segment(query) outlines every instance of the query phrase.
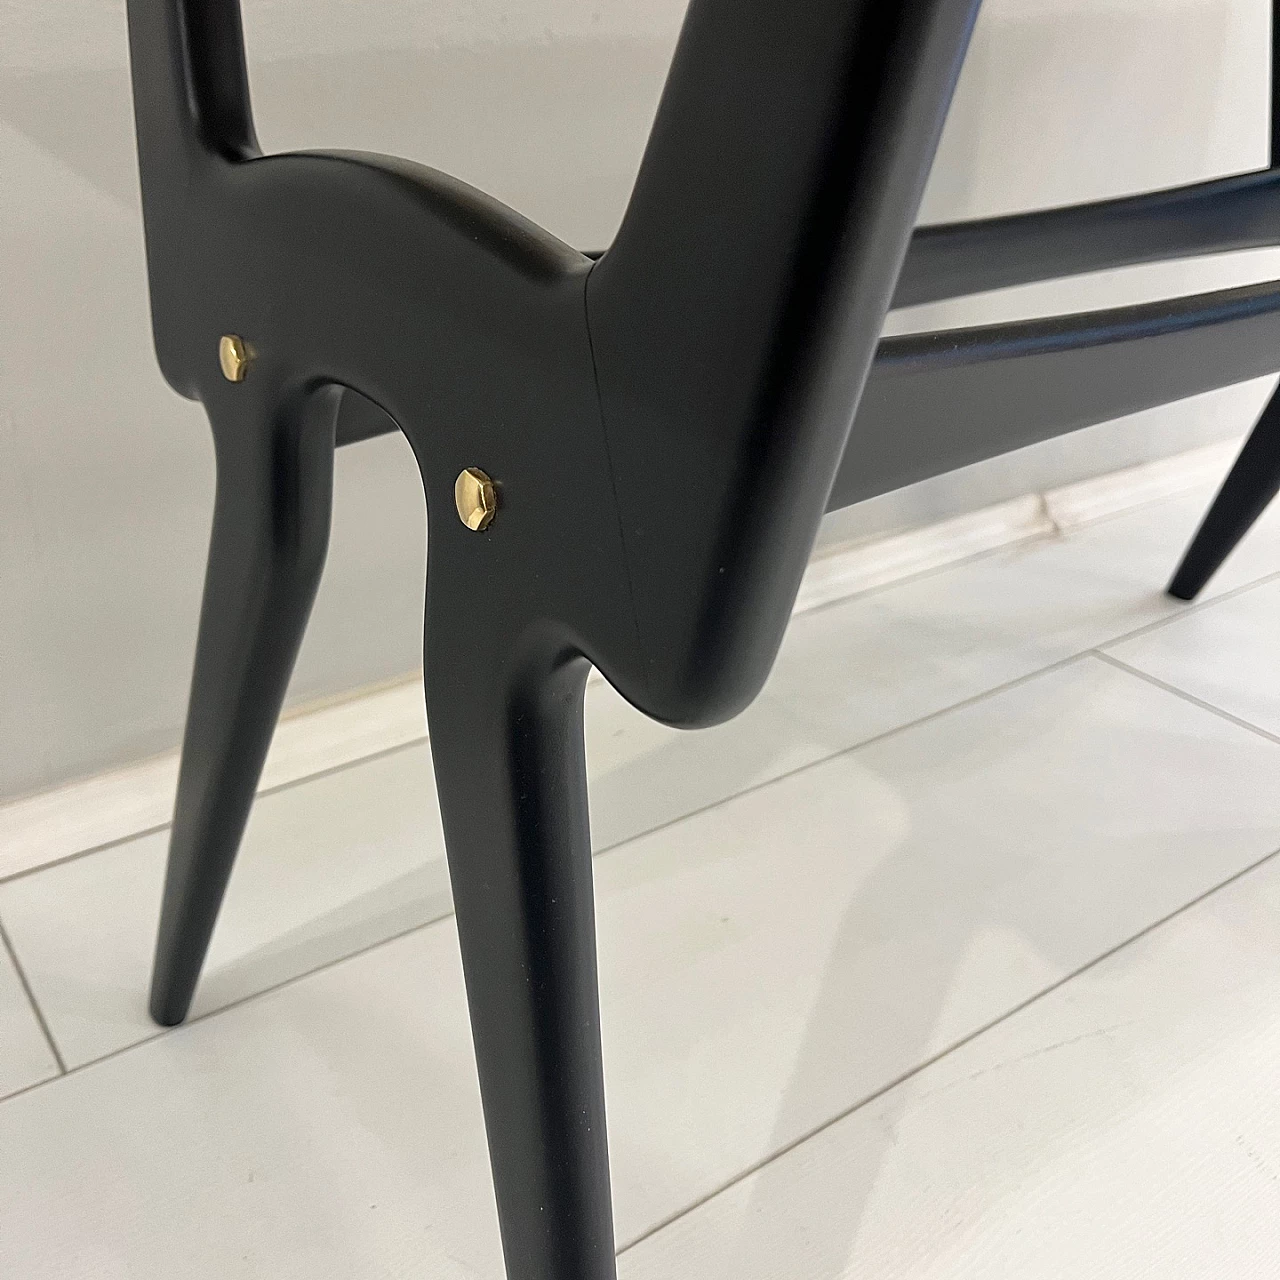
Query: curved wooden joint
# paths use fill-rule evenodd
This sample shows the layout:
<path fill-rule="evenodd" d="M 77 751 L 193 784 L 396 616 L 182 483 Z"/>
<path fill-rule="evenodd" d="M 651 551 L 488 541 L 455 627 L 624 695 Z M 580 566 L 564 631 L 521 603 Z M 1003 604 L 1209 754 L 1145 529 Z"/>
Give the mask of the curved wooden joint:
<path fill-rule="evenodd" d="M 459 469 L 478 465 L 501 483 L 508 510 L 488 534 L 508 592 L 538 581 L 542 607 L 642 710 L 674 724 L 708 724 L 741 710 L 762 684 L 781 636 L 890 296 L 977 3 L 824 0 L 807 7 L 765 3 L 748 31 L 732 0 L 700 0 L 692 7 L 643 171 L 617 246 L 597 265 L 466 185 L 415 165 L 376 157 L 314 153 L 254 158 L 236 6 L 133 2 L 134 51 L 156 342 L 165 376 L 180 393 L 205 400 L 218 386 L 217 340 L 231 332 L 254 344 L 253 377 L 273 378 L 296 394 L 329 383 L 350 387 L 384 409 L 409 437 L 422 468 L 434 538 Z M 742 110 L 710 116 L 716 97 L 700 72 L 721 63 Z M 164 101 L 182 125 L 179 148 L 153 125 Z M 154 162 L 166 146 L 183 154 L 180 179 Z M 149 78 L 159 70 L 168 98 L 147 100 Z M 742 201 L 742 190 L 770 191 L 768 201 Z"/>

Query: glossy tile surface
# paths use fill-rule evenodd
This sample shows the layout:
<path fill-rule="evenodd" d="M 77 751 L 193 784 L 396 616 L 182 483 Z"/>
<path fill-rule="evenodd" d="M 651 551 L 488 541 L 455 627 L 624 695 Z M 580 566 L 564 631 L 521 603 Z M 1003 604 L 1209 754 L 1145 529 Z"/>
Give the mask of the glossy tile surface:
<path fill-rule="evenodd" d="M 745 1179 L 621 1257 L 621 1280 L 676 1280 L 681 1277 L 927 1280 L 1159 1276 L 1177 1280 L 1274 1275 L 1280 1251 L 1280 1110 L 1273 1085 L 1280 1058 L 1280 936 L 1280 867 L 1272 860 Z"/>

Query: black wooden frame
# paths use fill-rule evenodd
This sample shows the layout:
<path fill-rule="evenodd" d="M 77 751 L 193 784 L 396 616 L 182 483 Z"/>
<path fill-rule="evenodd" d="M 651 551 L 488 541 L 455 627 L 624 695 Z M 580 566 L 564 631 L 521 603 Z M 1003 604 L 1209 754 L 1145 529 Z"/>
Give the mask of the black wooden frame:
<path fill-rule="evenodd" d="M 1123 413 L 1280 369 L 1280 283 L 1111 311 L 878 341 L 887 308 L 1110 266 L 1280 242 L 1280 172 L 1274 169 L 1133 199 L 910 232 L 979 0 L 692 0 L 630 205 L 615 244 L 596 262 L 458 181 L 404 161 L 354 154 L 261 155 L 253 135 L 237 0 L 128 0 L 131 52 L 155 345 L 165 379 L 208 410 L 218 463 L 216 504 L 152 990 L 152 1015 L 169 1024 L 186 1015 L 325 558 L 334 446 L 399 428 L 414 448 L 426 490 L 430 543 L 425 658 L 428 712 L 506 1262 L 512 1280 L 606 1280 L 614 1274 L 580 702 L 589 662 L 643 712 L 677 726 L 707 725 L 736 714 L 758 691 L 774 658 L 823 510 Z M 1176 585 L 1187 595 L 1260 511 L 1280 475 L 1274 401 L 1265 412 Z M 454 478 L 474 466 L 494 477 L 499 509 L 485 529 L 470 529 L 455 513 Z M 221 336 L 237 335 L 246 364 L 219 367 Z"/>

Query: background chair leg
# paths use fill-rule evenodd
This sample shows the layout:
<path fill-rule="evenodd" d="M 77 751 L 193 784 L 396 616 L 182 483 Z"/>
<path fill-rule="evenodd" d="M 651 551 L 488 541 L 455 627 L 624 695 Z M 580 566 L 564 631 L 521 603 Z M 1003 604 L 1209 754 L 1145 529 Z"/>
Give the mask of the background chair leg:
<path fill-rule="evenodd" d="M 330 526 L 335 420 L 340 397 L 335 389 L 318 392 L 299 408 L 281 413 L 247 382 L 224 392 L 209 407 L 217 458 L 216 501 L 151 990 L 150 1013 L 162 1025 L 178 1024 L 187 1014 L 323 568 Z"/>
<path fill-rule="evenodd" d="M 1168 587 L 1168 593 L 1175 598 L 1190 601 L 1197 595 L 1280 490 L 1280 388 L 1268 402 L 1192 540 Z"/>
<path fill-rule="evenodd" d="M 510 665 L 465 634 L 456 622 L 427 630 L 427 707 L 508 1280 L 614 1280 L 615 1270 L 597 992 L 594 912 L 582 721 L 586 661 L 551 654 L 511 682 Z"/>

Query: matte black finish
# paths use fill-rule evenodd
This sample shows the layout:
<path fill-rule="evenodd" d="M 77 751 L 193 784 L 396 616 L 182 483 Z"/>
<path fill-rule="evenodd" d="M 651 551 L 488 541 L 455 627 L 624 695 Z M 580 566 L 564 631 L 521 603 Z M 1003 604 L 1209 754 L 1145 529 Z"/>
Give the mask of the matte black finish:
<path fill-rule="evenodd" d="M 1280 245 L 1280 172 L 1265 170 L 1158 192 L 1083 205 L 915 229 L 893 296 L 893 307 L 903 307 L 1081 273 L 1202 254 Z M 339 444 L 395 430 L 394 422 L 368 401 L 349 396 L 339 426 Z M 1113 341 L 1127 331 L 1126 312 L 1122 307 L 1101 321 L 1097 316 L 1082 317 L 1081 328 L 1092 334 L 1100 322 L 1111 328 Z M 988 329 L 995 350 L 1017 341 L 1025 326 L 1016 322 Z M 1101 422 L 1126 411 L 1119 406 L 1095 419 Z M 877 363 L 893 359 L 891 346 L 878 354 Z M 928 406 L 935 413 L 943 408 L 945 401 Z"/>
<path fill-rule="evenodd" d="M 762 685 L 777 649 L 872 357 L 977 4 L 853 2 L 838 0 L 753 5 L 750 23 L 734 0 L 715 0 L 690 7 L 636 186 L 615 244 L 592 271 L 587 292 L 591 337 L 644 668 L 644 696 L 622 689 L 642 710 L 672 724 L 714 723 L 741 710 Z"/>
<path fill-rule="evenodd" d="M 1197 595 L 1280 490 L 1280 394 L 1273 394 L 1247 440 L 1220 491 L 1202 522 L 1169 585 L 1168 593 L 1176 598 L 1189 601 Z"/>
<path fill-rule="evenodd" d="M 707 725 L 735 714 L 757 693 L 774 658 L 823 509 L 1117 414 L 1280 368 L 1280 286 L 1269 285 L 1091 315 L 878 341 L 887 306 L 1053 275 L 1280 238 L 1270 173 L 1098 206 L 918 232 L 901 278 L 912 225 L 978 0 L 692 0 L 630 206 L 615 245 L 596 262 L 462 183 L 406 161 L 340 152 L 261 156 L 252 132 L 238 11 L 233 0 L 129 0 L 130 38 L 155 345 L 167 381 L 208 408 L 218 457 L 217 501 L 152 990 L 152 1013 L 167 1024 L 186 1016 L 324 559 L 334 446 L 399 428 L 414 448 L 426 492 L 430 541 L 425 654 L 428 710 L 504 1250 L 512 1280 L 607 1280 L 614 1275 L 581 712 L 584 677 L 591 662 L 639 709 L 672 725 Z M 453 479 L 466 466 L 481 466 L 499 485 L 498 516 L 478 534 L 454 514 Z M 232 332 L 255 349 L 243 383 L 228 383 L 218 368 L 218 336 Z"/>
<path fill-rule="evenodd" d="M 832 509 L 965 465 L 1112 418 L 1280 370 L 1280 285 L 1267 283 L 1208 294 L 1072 316 L 898 337 L 883 341 L 828 502 Z"/>
<path fill-rule="evenodd" d="M 408 162 L 347 154 L 258 155 L 248 106 L 238 13 L 233 3 L 130 0 L 130 37 L 156 352 L 169 384 L 208 407 L 218 449 L 218 501 L 152 994 L 155 1017 L 173 1023 L 186 1014 L 323 558 L 333 442 L 371 434 L 347 388 L 384 412 L 408 436 L 423 474 L 430 538 L 425 655 L 428 711 L 507 1268 L 517 1280 L 605 1280 L 614 1273 L 580 702 L 588 659 L 641 709 L 674 724 L 705 724 L 735 713 L 755 695 L 775 654 L 877 340 L 974 15 L 977 0 L 827 0 L 757 3 L 747 24 L 737 0 L 694 0 L 620 240 L 598 265 L 464 184 Z M 468 531 L 453 512 L 453 479 L 464 466 L 481 466 L 499 483 L 500 511 L 484 533 Z M 217 366 L 218 337 L 240 334 L 256 351 L 243 383 L 228 384 Z"/>
<path fill-rule="evenodd" d="M 1271 75 L 1269 156 L 1270 168 L 1274 170 L 1280 167 L 1280 31 L 1280 4 L 1276 0 L 1272 0 L 1271 43 Z"/>
<path fill-rule="evenodd" d="M 916 229 L 895 293 L 895 308 L 1081 273 L 1195 255 L 1265 247 L 1280 243 L 1280 172 L 1263 170 L 1157 192 L 1099 202 Z"/>
<path fill-rule="evenodd" d="M 1280 490 L 1280 388 L 1276 389 L 1262 412 L 1234 466 L 1214 500 L 1168 586 L 1168 593 L 1175 598 L 1192 601 Z M 1271 32 L 1271 92 L 1270 171 L 1267 176 L 1280 177 L 1280 0 L 1273 0 Z M 1280 242 L 1279 234 L 1270 243 Z"/>
<path fill-rule="evenodd" d="M 242 386 L 209 384 L 205 403 L 214 433 L 217 487 L 196 656 L 185 731 L 151 1004 L 151 1015 L 162 1024 L 178 1023 L 186 1016 L 322 571 L 329 537 L 335 418 L 340 393 L 328 387 L 305 399 L 285 400 L 264 376 Z"/>

